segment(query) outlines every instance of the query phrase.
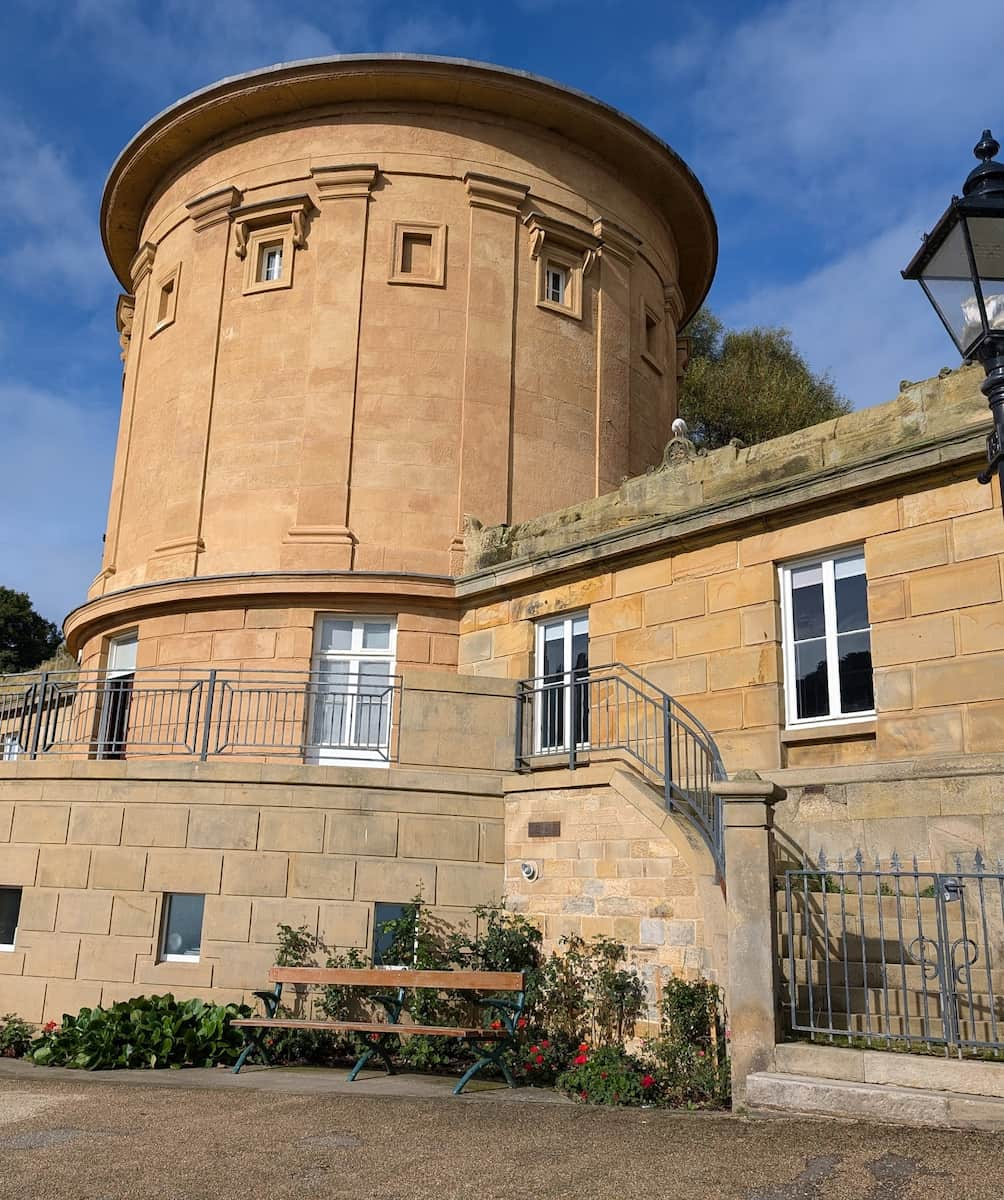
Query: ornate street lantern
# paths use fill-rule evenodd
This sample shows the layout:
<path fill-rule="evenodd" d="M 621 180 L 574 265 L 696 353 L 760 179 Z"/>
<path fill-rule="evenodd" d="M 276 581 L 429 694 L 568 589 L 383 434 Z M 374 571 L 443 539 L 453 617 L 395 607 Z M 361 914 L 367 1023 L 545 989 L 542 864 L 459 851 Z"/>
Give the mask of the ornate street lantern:
<path fill-rule="evenodd" d="M 901 275 L 919 281 L 964 360 L 982 362 L 987 376 L 981 388 L 989 403 L 996 428 L 987 438 L 988 467 L 978 478 L 986 485 L 996 471 L 1004 485 L 1004 268 L 1004 165 L 994 159 L 1001 146 L 986 129 L 973 152 L 980 161 L 965 181 L 962 198 L 956 196 Z"/>

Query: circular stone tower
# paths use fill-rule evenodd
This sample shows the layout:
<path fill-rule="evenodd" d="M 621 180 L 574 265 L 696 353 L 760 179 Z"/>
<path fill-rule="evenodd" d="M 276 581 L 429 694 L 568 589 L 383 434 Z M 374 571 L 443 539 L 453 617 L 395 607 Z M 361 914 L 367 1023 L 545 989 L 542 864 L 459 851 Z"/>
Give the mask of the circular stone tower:
<path fill-rule="evenodd" d="M 402 56 L 351 56 L 280 66 L 223 81 L 176 103 L 138 133 L 113 166 L 100 210 L 104 245 L 124 292 L 116 309 L 124 362 L 123 401 L 103 564 L 86 603 L 67 618 L 67 640 L 87 668 L 106 665 L 111 640 L 134 635 L 137 666 L 251 666 L 300 671 L 310 665 L 319 613 L 379 613 L 394 619 L 398 663 L 449 666 L 457 660 L 452 578 L 462 572 L 465 519 L 490 524 L 522 520 L 599 495 L 658 461 L 676 412 L 677 332 L 706 294 L 717 258 L 715 221 L 700 185 L 675 152 L 624 115 L 582 94 L 519 72 L 464 61 Z"/>

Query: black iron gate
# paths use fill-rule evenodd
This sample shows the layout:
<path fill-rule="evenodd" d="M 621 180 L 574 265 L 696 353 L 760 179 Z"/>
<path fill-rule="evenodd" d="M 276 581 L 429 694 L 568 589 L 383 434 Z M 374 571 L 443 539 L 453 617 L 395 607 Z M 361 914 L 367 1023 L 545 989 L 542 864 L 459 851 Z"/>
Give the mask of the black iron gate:
<path fill-rule="evenodd" d="M 785 871 L 778 882 L 779 952 L 785 1020 L 790 1031 L 835 1042 L 908 1048 L 939 1047 L 952 1054 L 1004 1055 L 1004 980 L 998 970 L 1004 959 L 1004 867 L 998 859 L 993 870 L 978 851 L 970 871 L 958 859 L 953 873 L 920 869 L 916 859 L 907 867 L 894 855 L 888 868 L 866 866 L 860 850 L 850 864 L 831 864 L 823 854 L 816 865 Z"/>

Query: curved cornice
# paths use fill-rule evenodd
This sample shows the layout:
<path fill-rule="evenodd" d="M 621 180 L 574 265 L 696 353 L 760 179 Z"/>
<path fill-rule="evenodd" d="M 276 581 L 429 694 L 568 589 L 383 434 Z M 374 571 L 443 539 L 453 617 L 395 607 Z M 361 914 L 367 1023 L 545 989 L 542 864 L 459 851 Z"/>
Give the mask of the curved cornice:
<path fill-rule="evenodd" d="M 72 610 L 64 622 L 64 636 L 70 653 L 75 654 L 93 631 L 127 621 L 167 614 L 176 611 L 196 611 L 215 606 L 244 606 L 250 601 L 292 601 L 309 598 L 330 597 L 332 602 L 393 596 L 395 609 L 402 608 L 408 601 L 451 606 L 455 601 L 455 585 L 452 577 L 402 573 L 309 571 L 305 572 L 271 572 L 182 578 L 143 584 L 102 595 Z"/>
<path fill-rule="evenodd" d="M 584 93 L 524 72 L 463 59 L 391 54 L 337 56 L 284 64 L 225 79 L 182 99 L 149 121 L 121 152 L 106 181 L 101 204 L 101 236 L 113 270 L 125 289 L 130 290 L 129 265 L 137 251 L 143 217 L 159 183 L 170 169 L 216 137 L 258 121 L 349 102 L 441 103 L 491 113 L 542 127 L 585 148 L 605 160 L 664 215 L 675 235 L 680 255 L 680 285 L 685 301 L 684 321 L 698 308 L 711 284 L 717 260 L 717 229 L 711 206 L 697 178 L 674 150 L 633 119 Z"/>

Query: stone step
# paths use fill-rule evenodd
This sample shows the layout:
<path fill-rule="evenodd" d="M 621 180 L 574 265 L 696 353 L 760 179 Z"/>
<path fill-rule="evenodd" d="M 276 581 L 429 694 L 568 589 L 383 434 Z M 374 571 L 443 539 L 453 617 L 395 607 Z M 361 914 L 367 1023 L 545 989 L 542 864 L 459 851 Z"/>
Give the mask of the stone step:
<path fill-rule="evenodd" d="M 754 1113 L 782 1113 L 874 1121 L 880 1123 L 927 1127 L 974 1129 L 1004 1132 L 1004 1099 L 928 1089 L 902 1087 L 775 1072 L 756 1072 L 746 1079 L 746 1105 Z"/>
<path fill-rule="evenodd" d="M 796 1026 L 804 1032 L 813 1029 L 822 1032 L 831 1031 L 838 1035 L 848 1034 L 854 1037 L 870 1037 L 874 1039 L 910 1037 L 918 1040 L 941 1039 L 945 1033 L 942 1021 L 932 1006 L 928 1017 L 891 1015 L 887 1017 L 874 1009 L 869 1015 L 862 1012 L 849 1014 L 833 1011 L 831 1024 L 826 1013 L 817 1009 L 813 1014 L 804 1009 L 796 1010 Z M 959 1020 L 959 1035 L 965 1040 L 992 1047 L 1004 1031 L 999 1021 L 995 1030 L 991 1022 L 982 1020 Z M 789 1020 L 790 1008 L 784 1011 L 785 1020 Z"/>
<path fill-rule="evenodd" d="M 875 987 L 864 988 L 858 987 L 831 986 L 828 994 L 826 987 L 814 985 L 811 990 L 800 980 L 794 989 L 794 997 L 797 1008 L 822 1012 L 828 1009 L 836 1013 L 845 1013 L 901 1016 L 941 1018 L 941 997 L 935 985 L 925 990 Z M 990 1023 L 997 1022 L 1000 1035 L 1004 1039 L 1004 1001 L 999 997 L 991 998 L 974 990 L 972 996 L 962 990 L 956 1000 L 957 1010 L 962 1017 Z M 790 1005 L 792 988 L 787 987 L 785 997 Z"/>

